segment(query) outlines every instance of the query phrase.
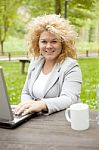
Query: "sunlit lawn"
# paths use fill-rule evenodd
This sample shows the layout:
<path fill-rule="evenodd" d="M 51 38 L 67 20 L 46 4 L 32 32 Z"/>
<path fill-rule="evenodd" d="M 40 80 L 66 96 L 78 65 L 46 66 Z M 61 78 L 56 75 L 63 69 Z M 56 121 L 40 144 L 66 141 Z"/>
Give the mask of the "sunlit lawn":
<path fill-rule="evenodd" d="M 79 60 L 79 64 L 80 64 L 83 76 L 83 80 L 82 89 L 81 97 L 82 101 L 88 104 L 89 104 L 89 105 L 91 109 L 95 109 L 97 108 L 96 99 L 96 85 L 99 84 L 99 58 L 89 58 L 85 59 L 81 59 Z"/>
<path fill-rule="evenodd" d="M 24 84 L 25 79 L 26 77 L 26 73 L 23 75 L 22 76 L 20 69 L 21 71 L 21 64 L 18 62 L 4 61 L 6 62 L 2 61 L 2 63 L 0 60 L 0 65 L 3 66 L 4 73 L 6 81 L 7 86 L 10 99 L 11 103 L 13 104 L 17 104 L 20 100 L 21 91 Z M 25 72 L 27 72 L 28 64 L 26 64 Z"/>
<path fill-rule="evenodd" d="M 96 84 L 99 84 L 99 58 L 87 58 L 85 59 L 79 59 L 78 61 L 80 65 L 82 71 L 83 77 L 82 91 L 81 96 L 81 100 L 85 103 L 87 103 L 90 107 L 90 109 L 95 109 L 97 108 L 96 97 Z M 16 62 L 0 61 L 0 65 L 3 66 L 4 70 L 4 73 L 8 90 L 9 95 L 11 104 L 15 104 L 19 103 L 20 99 L 21 91 L 24 84 L 25 79 L 26 77 L 26 73 L 23 76 L 21 73 L 21 67 L 19 62 Z M 25 73 L 26 71 L 27 73 L 28 64 L 26 64 Z"/>

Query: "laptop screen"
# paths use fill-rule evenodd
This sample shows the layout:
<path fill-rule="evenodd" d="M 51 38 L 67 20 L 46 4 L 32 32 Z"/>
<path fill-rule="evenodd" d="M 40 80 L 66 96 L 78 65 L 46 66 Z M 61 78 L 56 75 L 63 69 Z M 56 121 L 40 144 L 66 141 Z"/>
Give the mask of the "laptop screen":
<path fill-rule="evenodd" d="M 7 89 L 4 76 L 3 71 L 3 69 L 0 65 L 0 121 L 4 120 L 9 121 L 13 120 L 13 117 L 11 109 L 9 102 L 9 97 L 8 96 Z"/>

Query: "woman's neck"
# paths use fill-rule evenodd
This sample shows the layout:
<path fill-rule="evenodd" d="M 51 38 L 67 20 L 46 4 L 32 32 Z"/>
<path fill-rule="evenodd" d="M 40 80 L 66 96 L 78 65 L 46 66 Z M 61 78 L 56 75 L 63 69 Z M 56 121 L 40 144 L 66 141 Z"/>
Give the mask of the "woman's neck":
<path fill-rule="evenodd" d="M 45 74 L 47 74 L 51 72 L 55 64 L 55 62 L 53 61 L 45 61 L 45 62 L 42 68 L 42 72 Z"/>

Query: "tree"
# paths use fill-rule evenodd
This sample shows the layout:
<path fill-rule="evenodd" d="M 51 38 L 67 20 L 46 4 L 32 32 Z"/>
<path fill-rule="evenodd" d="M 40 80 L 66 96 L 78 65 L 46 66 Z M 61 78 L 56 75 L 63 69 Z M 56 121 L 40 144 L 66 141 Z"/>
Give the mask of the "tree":
<path fill-rule="evenodd" d="M 16 20 L 17 12 L 17 8 L 24 5 L 24 6 L 28 7 L 29 11 L 29 12 L 31 15 L 31 17 L 35 17 L 39 15 L 55 13 L 58 14 L 62 14 L 60 15 L 64 16 L 64 4 L 65 0 L 41 0 L 43 1 L 39 0 L 12 0 L 14 1 L 10 0 L 9 1 L 5 0 L 0 0 L 0 43 L 1 49 L 0 47 L 2 54 L 3 52 L 3 45 L 6 38 L 9 33 L 9 29 L 11 34 L 12 32 L 11 33 L 12 28 L 10 27 L 15 27 L 16 31 L 20 32 L 18 31 L 21 29 L 21 25 L 24 26 L 20 23 L 22 22 L 18 23 L 18 20 Z M 96 1 L 99 1 L 97 0 L 90 0 L 90 3 L 89 0 L 71 0 L 69 1 L 68 2 L 67 8 L 68 14 L 68 18 L 71 22 L 73 24 L 80 27 L 83 26 L 86 21 L 87 18 L 93 18 L 95 13 L 93 11 L 94 6 Z M 23 32 L 24 34 L 24 30 L 20 30 Z M 16 23 L 16 28 L 15 26 Z"/>
<path fill-rule="evenodd" d="M 97 0 L 90 0 L 90 3 L 89 0 L 67 0 L 67 11 L 68 16 L 67 16 L 70 21 L 71 21 L 73 25 L 74 24 L 78 26 L 82 26 L 88 17 L 89 18 L 93 18 L 94 16 L 93 8 L 94 8 L 96 1 Z M 60 14 L 63 16 L 64 16 L 65 12 L 64 13 L 65 9 L 65 2 L 66 0 L 41 0 L 43 1 L 39 0 L 25 0 L 26 6 L 27 4 L 31 12 L 32 17 L 34 17 L 40 15 L 53 13 Z"/>
<path fill-rule="evenodd" d="M 6 0 L 1 0 L 0 3 L 0 48 L 2 55 L 4 52 L 3 46 L 5 41 L 10 27 L 13 26 L 13 23 L 16 17 L 16 10 L 18 7 L 22 2 L 22 0 L 12 0 L 14 1 L 10 0 L 8 1 Z"/>
<path fill-rule="evenodd" d="M 55 13 L 55 9 L 54 8 L 55 4 L 55 0 L 31 0 L 27 1 L 29 0 L 24 0 L 24 2 L 26 5 L 26 7 L 27 5 L 30 10 L 32 18 L 33 17 L 34 17 L 45 14 Z"/>
<path fill-rule="evenodd" d="M 61 14 L 61 1 L 59 0 L 55 0 L 55 13 L 57 14 Z"/>
<path fill-rule="evenodd" d="M 86 18 L 87 19 L 91 18 L 90 19 L 94 18 L 94 11 L 93 9 L 95 6 L 96 1 L 94 0 L 90 0 L 90 3 L 89 0 L 79 0 L 81 1 L 77 0 L 71 0 L 68 4 L 68 12 L 69 20 L 71 20 L 71 21 L 74 25 L 82 27 L 85 23 L 86 22 Z"/>

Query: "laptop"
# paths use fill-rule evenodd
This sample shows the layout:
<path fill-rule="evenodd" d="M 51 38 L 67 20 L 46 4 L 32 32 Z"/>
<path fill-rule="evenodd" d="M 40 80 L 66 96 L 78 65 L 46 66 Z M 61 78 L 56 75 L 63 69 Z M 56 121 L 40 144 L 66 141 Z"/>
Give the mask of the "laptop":
<path fill-rule="evenodd" d="M 18 116 L 14 114 L 14 110 L 16 106 L 11 106 L 10 103 L 8 94 L 5 80 L 3 72 L 3 69 L 0 65 L 0 127 L 3 128 L 12 128 L 10 129 L 17 127 L 23 123 L 27 121 L 32 118 L 37 116 L 37 113 L 32 113 L 27 115 L 21 116 L 22 115 Z"/>

